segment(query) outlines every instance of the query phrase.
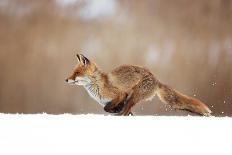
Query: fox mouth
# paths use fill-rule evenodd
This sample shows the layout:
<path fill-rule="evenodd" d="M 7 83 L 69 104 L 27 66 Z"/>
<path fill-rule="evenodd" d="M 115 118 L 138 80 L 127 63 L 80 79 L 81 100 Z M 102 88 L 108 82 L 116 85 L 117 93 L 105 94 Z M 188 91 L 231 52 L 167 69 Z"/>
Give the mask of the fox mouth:
<path fill-rule="evenodd" d="M 67 83 L 73 85 L 78 84 L 78 81 L 71 81 L 73 82 L 69 82 Z"/>
<path fill-rule="evenodd" d="M 68 82 L 68 84 L 75 84 L 79 82 L 77 81 L 71 81 L 73 82 Z"/>
<path fill-rule="evenodd" d="M 79 83 L 77 82 L 79 81 L 75 80 L 76 81 L 67 79 L 65 81 L 69 84 L 74 84 Z"/>
<path fill-rule="evenodd" d="M 75 80 L 73 79 L 66 79 L 66 81 L 68 84 L 75 85 L 82 85 L 83 86 L 92 82 L 88 79 L 86 78 L 76 78 Z"/>
<path fill-rule="evenodd" d="M 69 83 L 67 84 L 74 85 L 84 85 L 88 82 L 87 81 L 83 80 L 78 80 L 72 81 L 74 80 L 69 80 L 65 82 Z"/>

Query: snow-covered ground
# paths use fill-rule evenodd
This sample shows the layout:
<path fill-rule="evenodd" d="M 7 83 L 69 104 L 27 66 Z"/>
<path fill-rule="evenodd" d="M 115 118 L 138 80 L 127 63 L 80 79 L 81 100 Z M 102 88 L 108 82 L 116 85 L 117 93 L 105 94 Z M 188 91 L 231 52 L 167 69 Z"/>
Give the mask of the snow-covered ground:
<path fill-rule="evenodd" d="M 231 154 L 232 128 L 232 119 L 227 117 L 222 118 L 210 117 L 173 117 L 147 116 L 119 117 L 96 115 L 71 115 L 67 114 L 61 115 L 49 115 L 45 114 L 27 115 L 20 115 L 0 114 L 0 154 L 3 155 L 13 154 L 34 155 L 48 154 L 55 155 L 63 154 L 68 155 L 73 154 L 77 155 L 94 154 L 120 155 L 127 154 L 131 154 L 158 155 L 163 154 L 194 155 L 203 154 L 207 155 L 218 154 Z"/>

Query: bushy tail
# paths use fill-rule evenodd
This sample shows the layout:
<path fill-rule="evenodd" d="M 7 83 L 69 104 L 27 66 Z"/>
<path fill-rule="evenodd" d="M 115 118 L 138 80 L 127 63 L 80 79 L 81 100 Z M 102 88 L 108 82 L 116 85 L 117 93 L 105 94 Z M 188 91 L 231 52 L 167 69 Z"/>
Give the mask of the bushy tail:
<path fill-rule="evenodd" d="M 207 116 L 211 116 L 211 111 L 204 103 L 197 99 L 184 95 L 177 91 L 171 88 L 166 85 L 160 83 L 160 85 L 157 91 L 157 94 L 161 100 L 162 101 L 165 103 L 169 104 L 171 107 L 179 109 L 186 110 L 202 115 Z"/>

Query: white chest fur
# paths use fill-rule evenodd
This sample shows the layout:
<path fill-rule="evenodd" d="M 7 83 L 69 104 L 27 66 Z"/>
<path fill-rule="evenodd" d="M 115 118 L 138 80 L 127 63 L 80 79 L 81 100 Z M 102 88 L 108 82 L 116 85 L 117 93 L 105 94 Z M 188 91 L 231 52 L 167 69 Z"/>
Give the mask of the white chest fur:
<path fill-rule="evenodd" d="M 93 85 L 85 85 L 84 87 L 87 91 L 89 95 L 101 105 L 104 106 L 109 102 L 112 100 L 105 98 L 104 98 L 100 95 L 99 90 L 99 88 L 98 88 Z"/>

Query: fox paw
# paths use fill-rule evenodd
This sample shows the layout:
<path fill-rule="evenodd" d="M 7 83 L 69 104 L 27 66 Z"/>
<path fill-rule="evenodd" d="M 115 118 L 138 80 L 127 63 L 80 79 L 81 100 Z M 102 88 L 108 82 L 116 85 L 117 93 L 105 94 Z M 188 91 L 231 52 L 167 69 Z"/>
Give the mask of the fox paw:
<path fill-rule="evenodd" d="M 107 104 L 104 108 L 105 111 L 111 113 L 117 113 L 121 112 L 124 106 L 124 102 L 121 102 L 115 106 L 115 104 L 114 106 L 111 102 Z"/>

